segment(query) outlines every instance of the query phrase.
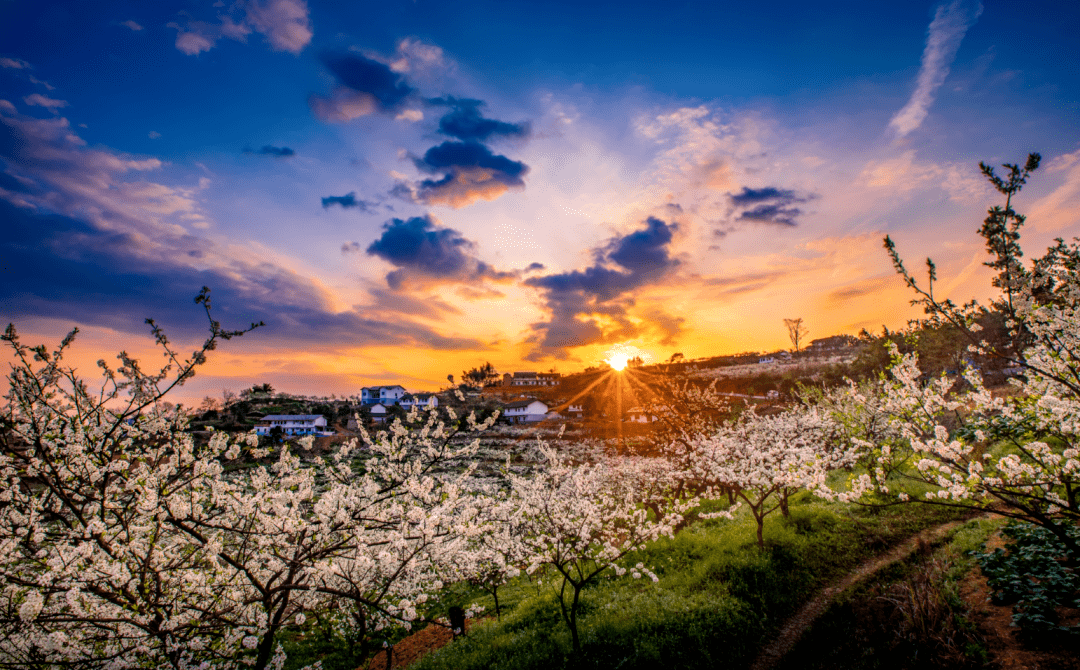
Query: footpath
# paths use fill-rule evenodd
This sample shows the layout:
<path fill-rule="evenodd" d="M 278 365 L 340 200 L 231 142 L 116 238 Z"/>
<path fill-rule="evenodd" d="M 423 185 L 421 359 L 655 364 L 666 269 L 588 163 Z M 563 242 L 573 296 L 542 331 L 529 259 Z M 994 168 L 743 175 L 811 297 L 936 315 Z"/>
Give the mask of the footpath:
<path fill-rule="evenodd" d="M 840 594 L 893 563 L 904 560 L 916 552 L 921 544 L 932 544 L 940 540 L 951 531 L 968 521 L 962 520 L 946 523 L 920 532 L 910 537 L 884 554 L 868 560 L 842 578 L 825 587 L 809 601 L 794 615 L 787 620 L 777 635 L 765 645 L 752 665 L 750 670 L 770 670 L 792 649 L 802 636 Z"/>

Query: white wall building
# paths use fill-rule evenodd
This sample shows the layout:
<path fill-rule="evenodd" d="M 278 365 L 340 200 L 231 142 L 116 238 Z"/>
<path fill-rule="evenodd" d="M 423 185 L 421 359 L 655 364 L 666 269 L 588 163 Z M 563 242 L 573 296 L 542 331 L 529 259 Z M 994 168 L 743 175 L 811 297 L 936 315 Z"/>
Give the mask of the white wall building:
<path fill-rule="evenodd" d="M 267 415 L 261 418 L 261 423 L 256 425 L 255 429 L 257 435 L 269 435 L 274 427 L 280 427 L 283 435 L 316 435 L 327 433 L 327 419 L 321 415 Z"/>
<path fill-rule="evenodd" d="M 543 420 L 547 414 L 548 410 L 548 406 L 541 401 L 528 399 L 509 403 L 504 406 L 502 416 L 506 418 L 510 423 L 518 423 L 537 422 Z"/>
<path fill-rule="evenodd" d="M 433 393 L 406 393 L 401 398 L 399 402 L 400 406 L 407 410 L 415 406 L 422 410 L 438 407 L 439 405 L 438 396 Z"/>

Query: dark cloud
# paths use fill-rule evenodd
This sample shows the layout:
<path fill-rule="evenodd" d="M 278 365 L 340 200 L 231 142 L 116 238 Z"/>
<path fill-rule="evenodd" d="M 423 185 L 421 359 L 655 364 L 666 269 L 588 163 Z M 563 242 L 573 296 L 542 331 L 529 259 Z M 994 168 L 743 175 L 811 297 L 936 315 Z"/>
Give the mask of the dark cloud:
<path fill-rule="evenodd" d="M 204 336 L 207 323 L 191 300 L 203 285 L 212 287 L 215 318 L 228 327 L 240 327 L 262 320 L 268 325 L 249 336 L 271 345 L 291 341 L 339 344 L 346 347 L 391 345 L 476 350 L 488 348 L 479 340 L 446 336 L 398 315 L 361 308 L 335 312 L 319 288 L 306 278 L 273 264 L 240 262 L 202 269 L 187 265 L 180 259 L 207 256 L 198 239 L 188 240 L 192 248 L 174 253 L 175 261 L 140 256 L 141 240 L 132 234 L 106 232 L 75 218 L 17 207 L 0 197 L 0 220 L 4 221 L 5 234 L 0 239 L 0 304 L 5 304 L 5 317 L 18 325 L 21 320 L 51 318 L 77 325 L 99 326 L 144 336 L 147 332 L 143 319 L 151 316 L 166 328 L 173 339 Z"/>
<path fill-rule="evenodd" d="M 817 197 L 813 194 L 799 195 L 795 191 L 773 187 L 765 187 L 758 189 L 743 187 L 742 192 L 730 196 L 732 205 L 742 210 L 735 220 L 789 226 L 798 226 L 797 218 L 804 212 L 794 204 L 807 202 Z"/>
<path fill-rule="evenodd" d="M 322 286 L 298 273 L 252 255 L 222 251 L 211 241 L 188 231 L 204 223 L 198 203 L 184 190 L 148 181 L 145 175 L 162 167 L 159 159 L 134 156 L 87 145 L 62 118 L 38 119 L 18 114 L 12 106 L 0 103 L 0 267 L 0 298 L 7 320 L 53 318 L 76 324 L 100 326 L 145 334 L 144 317 L 154 317 L 176 338 L 205 336 L 206 326 L 191 300 L 203 285 L 214 289 L 215 317 L 229 328 L 263 320 L 269 325 L 256 336 L 276 344 L 294 340 L 314 346 L 413 346 L 446 349 L 487 349 L 482 341 L 446 336 L 390 310 L 364 306 L 340 311 Z"/>
<path fill-rule="evenodd" d="M 507 137 L 527 137 L 530 133 L 530 126 L 527 122 L 519 123 L 511 123 L 485 118 L 479 110 L 486 104 L 482 101 L 473 99 L 463 99 L 449 96 L 428 100 L 429 104 L 452 107 L 452 109 L 439 120 L 439 133 L 465 141 L 486 141 L 496 136 Z"/>
<path fill-rule="evenodd" d="M 750 210 L 743 211 L 736 219 L 740 220 L 789 226 L 797 226 L 796 217 L 802 214 L 802 210 L 794 207 L 786 207 L 775 204 L 762 204 Z"/>
<path fill-rule="evenodd" d="M 277 147 L 270 145 L 265 145 L 257 150 L 251 149 L 250 147 L 243 150 L 244 153 L 252 154 L 267 155 L 279 158 L 288 158 L 294 156 L 296 152 L 292 149 L 287 147 Z"/>
<path fill-rule="evenodd" d="M 565 357 L 565 348 L 637 336 L 643 328 L 628 319 L 628 308 L 634 305 L 634 290 L 663 279 L 677 267 L 680 262 L 669 254 L 669 247 L 678 224 L 669 224 L 655 217 L 648 217 L 644 228 L 611 240 L 594 251 L 595 265 L 580 270 L 525 279 L 524 283 L 542 290 L 551 315 L 549 321 L 532 324 L 538 347 L 530 361 L 548 356 Z M 663 328 L 678 333 L 678 323 L 665 318 Z M 605 315 L 603 326 L 593 315 Z"/>
<path fill-rule="evenodd" d="M 414 160 L 415 165 L 422 171 L 430 173 L 443 173 L 443 178 L 422 180 L 410 194 L 414 199 L 427 204 L 442 204 L 457 208 L 470 204 L 480 199 L 493 200 L 511 188 L 524 188 L 523 177 L 530 171 L 526 164 L 494 153 L 480 142 L 447 141 L 428 150 L 423 157 Z M 402 195 L 404 190 L 400 186 L 396 194 Z"/>
<path fill-rule="evenodd" d="M 516 274 L 496 271 L 488 264 L 478 260 L 475 255 L 476 244 L 466 239 L 456 230 L 440 226 L 429 216 L 413 217 L 406 220 L 395 218 L 384 224 L 382 236 L 366 248 L 366 253 L 386 260 L 399 268 L 386 275 L 388 286 L 397 291 L 408 282 L 465 283 L 476 282 L 484 279 L 501 280 L 513 278 Z"/>
<path fill-rule="evenodd" d="M 773 187 L 766 187 L 759 189 L 755 189 L 744 187 L 741 193 L 730 196 L 732 203 L 738 206 L 752 205 L 758 203 L 775 200 L 786 201 L 804 201 L 796 196 L 795 191 L 780 189 Z"/>
<path fill-rule="evenodd" d="M 545 269 L 545 266 L 541 263 L 537 262 L 533 262 L 528 265 L 525 269 L 526 272 L 537 271 L 541 271 Z"/>
<path fill-rule="evenodd" d="M 351 192 L 343 196 L 329 196 L 321 198 L 322 206 L 325 209 L 333 205 L 338 205 L 345 209 L 356 208 L 364 212 L 371 212 L 375 203 L 369 202 L 356 198 L 355 192 Z"/>
<path fill-rule="evenodd" d="M 399 74 L 392 71 L 388 65 L 354 54 L 323 57 L 323 63 L 344 87 L 373 96 L 382 110 L 395 111 L 401 108 L 406 99 L 414 90 Z"/>
<path fill-rule="evenodd" d="M 340 83 L 329 97 L 314 95 L 309 98 L 309 104 L 314 114 L 322 120 L 342 122 L 373 113 L 395 113 L 403 109 L 415 89 L 406 83 L 403 78 L 386 64 L 355 54 L 323 56 L 323 63 Z"/>

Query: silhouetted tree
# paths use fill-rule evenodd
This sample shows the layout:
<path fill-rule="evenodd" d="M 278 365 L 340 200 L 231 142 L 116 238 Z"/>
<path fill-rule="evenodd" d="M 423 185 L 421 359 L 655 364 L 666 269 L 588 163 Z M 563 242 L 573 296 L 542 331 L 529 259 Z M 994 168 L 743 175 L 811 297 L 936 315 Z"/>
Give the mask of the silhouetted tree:
<path fill-rule="evenodd" d="M 800 351 L 800 343 L 808 331 L 803 325 L 802 317 L 794 319 L 783 319 L 784 323 L 788 331 L 790 339 L 794 347 L 796 352 Z"/>

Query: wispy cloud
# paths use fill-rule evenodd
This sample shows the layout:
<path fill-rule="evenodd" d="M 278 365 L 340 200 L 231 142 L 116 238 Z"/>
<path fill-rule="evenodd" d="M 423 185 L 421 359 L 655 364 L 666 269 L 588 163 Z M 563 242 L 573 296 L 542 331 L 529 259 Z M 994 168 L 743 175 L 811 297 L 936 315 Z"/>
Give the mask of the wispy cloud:
<path fill-rule="evenodd" d="M 245 148 L 242 152 L 249 154 L 254 154 L 271 156 L 277 158 L 289 158 L 295 156 L 295 151 L 288 147 L 280 147 L 269 145 L 265 145 L 258 149 L 253 149 L 249 147 Z"/>
<path fill-rule="evenodd" d="M 47 108 L 54 111 L 59 108 L 69 105 L 67 101 L 49 98 L 40 94 L 35 93 L 23 98 L 24 102 L 28 105 L 39 106 Z"/>
<path fill-rule="evenodd" d="M 134 32 L 140 31 L 144 29 L 143 26 L 139 24 L 133 20 L 128 20 L 119 24 L 128 28 Z"/>
<path fill-rule="evenodd" d="M 5 57 L 0 59 L 0 67 L 7 69 L 29 69 L 30 65 L 26 61 L 19 59 L 14 59 Z"/>
<path fill-rule="evenodd" d="M 925 118 L 938 90 L 948 75 L 964 35 L 982 13 L 983 7 L 979 0 L 954 0 L 950 4 L 939 5 L 930 26 L 915 90 L 906 105 L 893 116 L 888 125 L 897 133 L 898 138 L 904 137 L 919 127 Z"/>
<path fill-rule="evenodd" d="M 231 6 L 228 14 L 219 15 L 216 23 L 188 19 L 185 23 L 169 22 L 168 26 L 178 31 L 175 43 L 176 49 L 188 55 L 196 55 L 215 47 L 219 39 L 224 37 L 245 43 L 248 35 L 254 32 L 264 35 L 274 50 L 298 54 L 310 43 L 313 33 L 309 17 L 309 9 L 305 0 L 249 0 Z M 122 24 L 134 30 L 133 21 Z"/>
<path fill-rule="evenodd" d="M 325 210 L 333 205 L 339 205 L 342 209 L 356 208 L 360 211 L 366 212 L 370 212 L 375 203 L 356 198 L 355 192 L 351 192 L 343 196 L 329 196 L 321 198 L 322 206 Z"/>

